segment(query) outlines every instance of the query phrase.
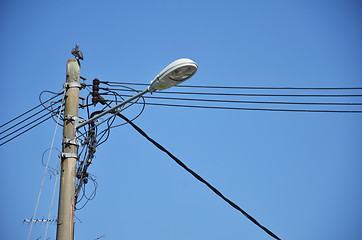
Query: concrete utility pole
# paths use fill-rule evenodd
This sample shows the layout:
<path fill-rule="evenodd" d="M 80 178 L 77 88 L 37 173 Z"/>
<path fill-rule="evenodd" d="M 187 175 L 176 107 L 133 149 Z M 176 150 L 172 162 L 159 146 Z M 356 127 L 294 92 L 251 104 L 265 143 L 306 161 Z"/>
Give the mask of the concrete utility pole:
<path fill-rule="evenodd" d="M 78 157 L 78 148 L 76 138 L 76 132 L 75 128 L 79 113 L 79 101 L 80 79 L 80 66 L 78 60 L 74 58 L 70 58 L 67 63 L 66 84 L 65 83 L 66 99 L 65 101 L 64 124 L 61 160 L 61 174 L 58 213 L 57 234 L 56 240 L 74 240 L 74 219 L 75 197 L 76 166 L 76 162 Z"/>

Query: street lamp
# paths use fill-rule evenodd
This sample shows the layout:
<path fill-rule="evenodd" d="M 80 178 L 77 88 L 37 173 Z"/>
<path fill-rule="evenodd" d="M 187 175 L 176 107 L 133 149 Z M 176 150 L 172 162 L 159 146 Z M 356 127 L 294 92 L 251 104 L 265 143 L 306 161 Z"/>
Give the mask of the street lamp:
<path fill-rule="evenodd" d="M 198 67 L 196 63 L 190 59 L 182 58 L 171 63 L 159 73 L 151 83 L 148 89 L 151 93 L 157 90 L 164 90 L 179 84 L 185 81 L 193 76 L 196 72 Z"/>
<path fill-rule="evenodd" d="M 116 105 L 80 124 L 75 128 L 78 129 L 94 121 L 108 113 L 114 113 L 116 109 L 135 99 L 140 97 L 148 92 L 154 93 L 157 90 L 163 90 L 177 85 L 185 81 L 193 76 L 196 72 L 198 67 L 196 63 L 190 59 L 182 58 L 171 63 L 165 68 L 156 76 L 154 80 L 152 80 L 148 88 L 145 90 Z"/>

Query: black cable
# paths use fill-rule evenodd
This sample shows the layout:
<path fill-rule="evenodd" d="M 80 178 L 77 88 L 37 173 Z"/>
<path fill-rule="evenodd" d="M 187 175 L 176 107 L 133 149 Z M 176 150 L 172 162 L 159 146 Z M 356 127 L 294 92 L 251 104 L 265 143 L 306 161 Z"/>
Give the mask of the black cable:
<path fill-rule="evenodd" d="M 57 113 L 54 109 L 53 111 L 53 106 L 55 105 L 52 105 L 50 106 L 51 110 L 54 114 L 52 114 L 52 120 L 60 126 L 63 127 L 65 126 L 59 122 L 55 117 L 56 117 L 58 112 Z M 59 121 L 60 119 L 63 123 L 65 119 L 61 116 L 63 115 L 59 115 Z M 65 111 L 65 107 L 64 104 L 61 110 L 60 108 L 60 111 L 61 113 Z M 61 100 L 57 101 L 59 102 L 63 101 Z"/>
<path fill-rule="evenodd" d="M 8 128 L 1 132 L 0 131 L 0 135 L 17 126 L 33 117 L 46 110 L 47 109 L 43 109 L 39 111 L 27 118 Z"/>
<path fill-rule="evenodd" d="M 117 113 L 117 115 L 127 122 L 137 131 L 148 140 L 152 143 L 158 148 L 172 158 L 177 164 L 183 168 L 192 175 L 198 180 L 203 183 L 216 194 L 224 200 L 234 208 L 242 213 L 242 214 L 267 233 L 274 238 L 280 240 L 280 238 L 278 237 L 273 233 L 265 227 L 263 226 L 255 219 L 233 202 L 227 198 L 218 190 L 200 176 L 192 170 L 186 166 L 186 165 L 167 150 L 161 145 L 151 138 L 141 129 L 127 118 L 123 115 L 119 113 Z"/>
<path fill-rule="evenodd" d="M 42 104 L 46 103 L 53 99 L 61 94 L 60 92 L 59 94 L 58 94 L 55 96 L 40 104 L 27 111 L 22 114 L 21 114 L 13 119 L 9 121 L 4 124 L 3 123 L 0 127 L 1 128 L 6 125 L 25 115 L 30 112 L 39 107 L 43 105 Z"/>
<path fill-rule="evenodd" d="M 28 126 L 31 124 L 32 124 L 48 115 L 52 113 L 51 112 L 47 112 L 47 113 L 43 115 L 29 123 L 8 134 L 5 136 L 0 138 L 0 140 L 1 140 L 15 133 Z M 50 117 L 52 117 L 51 115 Z"/>
<path fill-rule="evenodd" d="M 144 96 L 144 98 L 155 99 L 171 100 L 192 101 L 212 102 L 223 103 L 241 103 L 262 104 L 277 104 L 306 105 L 344 105 L 349 106 L 362 105 L 362 103 L 358 103 L 354 102 L 350 103 L 345 103 L 337 102 L 339 103 L 333 102 L 295 102 L 275 101 L 254 101 L 234 100 L 229 100 L 209 99 L 189 98 L 168 97 L 148 96 Z M 122 96 L 128 97 L 132 97 L 132 95 L 124 95 Z"/>
<path fill-rule="evenodd" d="M 43 109 L 30 116 L 14 125 L 1 132 L 0 131 L 0 135 L 17 126 L 21 124 L 35 116 L 44 111 L 48 109 L 43 108 Z M 59 101 L 55 102 L 54 101 L 53 105 L 57 104 Z"/>
<path fill-rule="evenodd" d="M 146 103 L 145 100 L 144 96 L 142 96 L 135 101 L 136 102 L 138 102 L 141 97 L 142 99 L 143 105 L 141 111 L 133 118 L 130 120 L 133 121 L 135 120 L 144 112 Z M 112 126 L 109 128 L 114 128 L 122 126 L 128 123 L 121 123 L 123 124 L 114 125 L 116 126 Z M 122 96 L 115 92 L 111 91 L 108 91 L 116 95 L 117 96 L 118 96 L 123 100 L 124 100 Z M 138 93 L 137 91 L 132 88 L 125 86 L 121 86 L 123 87 L 134 90 L 135 91 Z M 122 110 L 124 110 L 129 107 L 133 105 L 134 103 L 131 104 L 127 106 L 127 107 Z M 133 96 L 131 95 L 125 95 L 131 97 Z M 117 102 L 116 103 L 117 105 Z"/>
<path fill-rule="evenodd" d="M 115 120 L 116 116 L 113 117 L 107 120 L 107 128 L 101 132 L 97 135 L 96 136 L 97 138 L 100 134 L 101 135 L 98 139 L 96 143 L 96 145 L 97 147 L 101 145 L 102 144 L 107 141 L 110 135 L 110 132 L 111 126 Z M 106 134 L 106 137 L 103 141 L 102 139 Z"/>
<path fill-rule="evenodd" d="M 155 103 L 146 102 L 146 106 L 147 105 L 166 106 L 177 107 L 198 108 L 209 109 L 235 110 L 243 110 L 262 111 L 283 112 L 301 112 L 322 113 L 362 113 L 362 111 L 357 111 L 337 110 L 319 110 L 299 109 L 275 109 L 257 108 L 253 108 L 233 107 L 228 107 L 210 106 L 190 105 L 175 104 L 171 104 Z M 141 103 L 136 103 L 139 104 Z"/>
<path fill-rule="evenodd" d="M 95 178 L 92 177 L 92 174 L 89 174 L 88 178 L 93 182 L 94 186 L 94 191 L 90 194 L 89 198 L 85 193 L 85 197 L 89 202 L 89 200 L 93 200 L 94 199 L 96 195 L 96 191 L 98 187 L 98 184 Z"/>
<path fill-rule="evenodd" d="M 47 167 L 47 166 L 44 162 L 44 157 L 46 153 L 52 149 L 53 149 L 57 150 L 60 155 L 61 151 L 57 148 L 56 147 L 52 147 L 47 149 L 43 152 L 41 160 L 41 162 L 44 167 Z M 48 166 L 48 171 L 51 179 L 52 175 L 54 175 L 55 176 L 58 170 L 57 169 L 52 167 L 49 164 Z"/>
<path fill-rule="evenodd" d="M 46 102 L 42 102 L 42 99 L 41 98 L 43 93 L 48 92 L 46 93 L 56 94 L 56 96 L 63 94 L 65 92 L 57 93 L 51 91 L 45 90 L 46 91 L 42 91 L 39 96 L 39 100 L 41 105 L 49 111 L 54 113 L 55 114 L 53 110 L 51 109 L 50 109 L 44 105 Z M 51 107 L 50 105 L 49 107 Z"/>
<path fill-rule="evenodd" d="M 90 173 L 88 177 L 93 183 L 94 187 L 94 189 L 92 193 L 91 193 L 89 197 L 86 194 L 86 192 L 85 185 L 82 185 L 82 190 L 83 188 L 81 199 L 85 198 L 86 200 L 86 201 L 80 208 L 76 207 L 75 210 L 80 210 L 84 208 L 88 202 L 89 201 L 94 199 L 96 195 L 97 187 L 98 189 L 98 184 L 95 178 L 94 179 Z M 79 203 L 82 201 L 80 200 L 76 202 Z"/>
<path fill-rule="evenodd" d="M 42 94 L 48 92 L 46 93 L 57 94 L 63 94 L 64 92 L 64 91 L 60 93 L 56 93 L 51 91 L 45 90 L 46 91 L 42 91 L 39 96 L 39 100 L 43 107 L 45 108 L 49 111 L 54 113 L 54 115 L 52 115 L 52 117 L 53 121 L 59 125 L 59 126 L 63 127 L 63 124 L 59 123 L 54 117 L 56 114 L 57 113 L 53 110 L 52 105 L 53 107 L 52 103 L 49 107 L 49 108 L 45 106 L 43 102 L 42 101 L 41 96 L 42 98 Z M 60 116 L 60 120 L 64 121 L 64 117 L 63 119 L 60 115 L 59 118 Z M 68 96 L 66 95 L 65 94 L 64 99 Z M 58 101 L 59 102 L 62 100 Z M 52 109 L 49 109 L 50 108 Z"/>
<path fill-rule="evenodd" d="M 136 120 L 144 111 L 146 104 L 146 103 L 143 96 L 140 97 L 143 99 L 143 103 L 138 103 L 137 101 L 137 104 L 142 104 L 142 108 L 140 112 L 134 117 L 130 120 L 132 121 Z M 122 126 L 128 123 L 123 123 L 121 124 L 120 124 L 113 126 L 109 127 L 112 128 L 110 129 Z"/>
<path fill-rule="evenodd" d="M 44 122 L 50 119 L 52 116 L 49 116 L 49 117 L 43 120 L 35 125 L 30 127 L 30 128 L 27 129 L 15 136 L 8 140 L 3 143 L 0 144 L 0 146 L 1 146 L 12 140 L 28 131 Z"/>
<path fill-rule="evenodd" d="M 131 121 L 133 121 L 139 117 L 143 112 L 145 108 L 145 101 L 142 95 L 140 98 L 136 99 L 136 101 L 131 103 L 125 107 L 124 107 L 119 111 L 123 111 L 130 107 L 137 102 L 138 104 L 138 101 L 141 97 L 143 101 L 143 106 L 139 114 L 132 119 Z M 101 124 L 106 121 L 107 121 L 107 124 L 108 128 L 107 128 L 99 133 L 99 134 L 96 134 L 96 136 L 100 135 L 100 134 L 104 134 L 112 128 L 119 127 L 128 123 L 123 123 L 115 126 L 111 126 L 113 122 L 110 124 L 108 124 L 109 120 L 114 117 L 112 116 L 101 122 Z M 94 126 L 92 127 L 79 135 L 79 137 L 83 136 L 87 132 L 93 129 L 96 129 L 96 126 Z M 117 97 L 117 96 L 123 99 L 122 96 L 117 93 L 112 91 L 108 91 Z M 89 94 L 86 100 L 87 102 L 87 106 L 88 118 L 91 118 L 90 114 L 89 116 L 88 97 L 90 96 Z M 132 88 L 125 86 L 121 86 L 128 89 L 129 89 L 138 93 L 137 91 Z M 108 93 L 100 93 L 100 95 L 108 95 Z M 105 140 L 102 141 L 102 142 L 97 145 L 99 145 L 105 142 Z M 117 104 L 117 99 L 114 101 L 108 101 L 111 102 L 116 102 Z M 107 103 L 105 104 L 109 107 L 112 107 Z M 98 113 L 102 112 L 104 109 L 98 112 Z M 101 139 L 104 136 L 102 135 Z M 100 124 L 96 125 L 99 126 Z M 108 139 L 108 138 L 109 137 L 105 138 Z"/>
<path fill-rule="evenodd" d="M 362 97 L 362 95 L 360 94 L 264 94 L 244 93 L 220 93 L 200 92 L 187 92 L 167 91 L 159 91 L 156 93 L 171 94 L 180 94 L 195 95 L 199 95 L 220 96 L 244 96 L 261 97 L 259 96 L 266 97 Z M 99 88 L 103 90 L 116 91 L 131 91 L 129 90 L 123 89 L 107 88 Z"/>
<path fill-rule="evenodd" d="M 116 116 L 113 117 L 108 119 L 107 122 L 107 128 L 105 129 L 94 137 L 99 139 L 97 141 L 95 145 L 95 146 L 99 146 L 108 140 L 109 136 L 110 136 L 110 132 L 111 126 L 115 120 Z M 117 95 L 119 94 L 112 92 L 112 94 L 114 97 L 115 101 L 110 101 L 112 102 L 116 102 L 114 103 L 118 104 Z M 102 102 L 104 103 L 101 102 L 101 104 L 105 104 L 109 107 L 112 107 L 106 102 L 107 103 Z M 102 139 L 105 135 L 106 137 L 103 141 Z M 100 136 L 99 138 L 97 137 Z"/>
<path fill-rule="evenodd" d="M 345 87 L 341 88 L 327 87 L 314 87 L 309 88 L 301 87 L 257 87 L 237 86 L 210 86 L 190 85 L 178 85 L 174 87 L 195 88 L 203 88 L 224 89 L 245 89 L 276 90 L 347 90 L 362 89 L 362 87 L 351 87 L 349 88 Z M 100 81 L 100 83 L 103 83 L 112 86 L 117 86 L 121 84 L 127 85 L 148 86 L 150 85 L 148 84 L 138 83 L 120 82 L 104 81 Z"/>

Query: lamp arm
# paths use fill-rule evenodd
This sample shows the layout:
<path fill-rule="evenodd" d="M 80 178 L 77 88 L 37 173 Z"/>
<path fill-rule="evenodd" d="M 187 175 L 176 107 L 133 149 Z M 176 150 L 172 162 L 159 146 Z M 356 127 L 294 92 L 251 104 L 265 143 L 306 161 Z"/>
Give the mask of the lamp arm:
<path fill-rule="evenodd" d="M 123 105 L 124 105 L 135 99 L 140 97 L 150 91 L 147 89 L 135 95 L 114 106 L 113 107 L 106 110 L 93 117 L 88 120 L 84 122 L 83 122 L 77 126 L 76 125 L 76 129 L 79 129 L 84 126 L 90 123 L 107 114 L 108 113 L 114 113 L 115 110 Z"/>

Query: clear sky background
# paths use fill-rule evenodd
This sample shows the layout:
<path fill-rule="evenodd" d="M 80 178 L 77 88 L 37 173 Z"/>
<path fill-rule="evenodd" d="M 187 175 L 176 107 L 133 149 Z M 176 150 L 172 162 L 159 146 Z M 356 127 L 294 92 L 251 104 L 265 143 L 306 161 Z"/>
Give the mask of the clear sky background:
<path fill-rule="evenodd" d="M 42 90 L 60 91 L 65 80 L 66 61 L 71 57 L 70 51 L 78 42 L 84 55 L 81 72 L 89 85 L 95 76 L 103 80 L 148 83 L 167 65 L 178 58 L 187 57 L 198 63 L 199 71 L 186 84 L 194 85 L 294 87 L 362 87 L 362 2 L 357 0 L 249 1 L 155 1 L 0 1 L 0 20 L 1 124 L 39 104 L 38 96 Z M 142 129 L 261 223 L 283 239 L 303 240 L 308 239 L 362 239 L 362 146 L 362 114 L 277 112 L 224 110 L 147 106 L 144 112 L 135 122 Z M 93 239 L 105 235 L 102 239 L 246 239 L 250 240 L 273 239 L 182 169 L 129 126 L 113 129 L 107 142 L 99 147 L 89 171 L 97 177 L 98 187 L 96 197 L 81 210 L 76 211 L 75 239 Z M 43 152 L 50 147 L 55 123 L 49 121 L 0 147 L 1 190 L 0 207 L 0 239 L 27 239 L 30 226 L 22 221 L 32 217 L 44 172 L 41 162 Z M 47 174 L 36 218 L 48 217 L 55 178 Z M 316 94 L 333 93 L 361 94 L 361 90 L 339 91 L 294 91 L 289 94 Z M 30 240 L 44 236 L 46 224 L 34 224 Z M 313 106 L 272 106 L 260 104 L 240 107 L 313 109 Z M 307 99 L 312 101 L 361 102 L 361 98 L 343 99 Z M 258 98 L 267 101 L 308 101 L 300 98 Z M 314 109 L 362 110 L 349 106 L 335 107 L 319 106 Z M 56 224 L 51 224 L 48 231 L 48 239 L 56 239 Z M 58 128 L 54 146 L 60 148 L 62 128 Z M 57 217 L 58 188 L 51 218 Z M 50 166 L 56 166 L 58 152 L 53 151 Z M 128 116 L 139 110 L 139 106 L 135 106 Z M 245 90 L 238 92 L 255 93 Z"/>

